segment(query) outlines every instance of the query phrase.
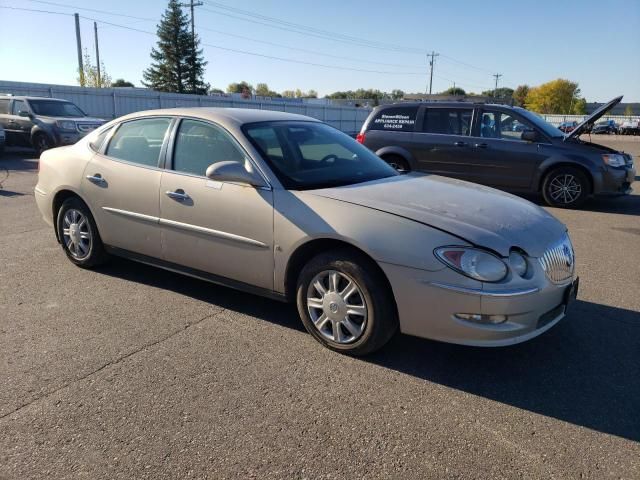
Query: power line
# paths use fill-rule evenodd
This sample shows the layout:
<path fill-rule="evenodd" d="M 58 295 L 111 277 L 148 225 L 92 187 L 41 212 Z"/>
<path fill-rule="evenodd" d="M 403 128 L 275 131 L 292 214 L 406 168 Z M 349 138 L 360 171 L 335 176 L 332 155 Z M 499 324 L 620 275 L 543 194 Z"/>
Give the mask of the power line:
<path fill-rule="evenodd" d="M 0 5 L 0 8 L 14 10 L 32 12 L 50 14 L 60 15 L 67 16 L 71 16 L 73 15 L 69 13 L 59 12 L 37 9 L 32 9 L 16 7 L 6 6 Z"/>
<path fill-rule="evenodd" d="M 76 10 L 93 12 L 112 16 L 116 16 L 134 19 L 141 20 L 152 21 L 156 22 L 156 19 L 141 17 L 125 14 L 110 12 L 108 11 L 89 8 L 55 2 L 48 1 L 42 0 L 28 0 L 28 1 L 42 4 L 56 6 L 64 8 L 68 8 Z"/>

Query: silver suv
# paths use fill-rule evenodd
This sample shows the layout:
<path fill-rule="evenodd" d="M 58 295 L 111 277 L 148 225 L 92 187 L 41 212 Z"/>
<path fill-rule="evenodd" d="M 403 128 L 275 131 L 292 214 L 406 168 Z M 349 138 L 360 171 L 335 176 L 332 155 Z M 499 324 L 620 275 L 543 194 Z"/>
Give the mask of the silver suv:
<path fill-rule="evenodd" d="M 71 102 L 60 99 L 41 97 L 11 96 L 0 96 L 0 127 L 4 128 L 6 136 L 6 145 L 31 146 L 40 154 L 45 150 L 53 147 L 73 144 L 90 132 L 105 123 L 103 119 L 89 117 L 81 109 Z"/>

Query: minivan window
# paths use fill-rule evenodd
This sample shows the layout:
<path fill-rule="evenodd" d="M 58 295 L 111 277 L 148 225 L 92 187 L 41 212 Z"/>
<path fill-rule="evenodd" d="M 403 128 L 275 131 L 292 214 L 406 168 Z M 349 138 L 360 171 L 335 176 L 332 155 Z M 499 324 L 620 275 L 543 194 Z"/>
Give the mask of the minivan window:
<path fill-rule="evenodd" d="M 19 115 L 20 110 L 21 111 L 28 111 L 26 104 L 23 100 L 14 100 L 12 108 L 12 115 Z"/>
<path fill-rule="evenodd" d="M 181 122 L 175 144 L 173 159 L 173 170 L 196 175 L 204 176 L 208 167 L 214 163 L 225 161 L 244 163 L 245 156 L 242 152 L 233 142 L 227 133 L 220 128 L 204 122 L 186 119 Z"/>
<path fill-rule="evenodd" d="M 496 138 L 520 141 L 524 131 L 534 130 L 533 126 L 529 121 L 516 117 L 509 113 L 494 111 L 483 111 L 481 122 L 480 137 Z"/>
<path fill-rule="evenodd" d="M 121 124 L 111 139 L 107 148 L 106 155 L 119 159 L 147 166 L 157 167 L 160 152 L 166 132 L 170 124 L 171 120 L 167 118 L 149 118 L 145 119 L 135 120 Z"/>
<path fill-rule="evenodd" d="M 466 136 L 470 135 L 473 109 L 469 108 L 442 108 L 427 108 L 425 113 L 422 131 L 426 133 L 457 135 L 461 135 Z"/>
<path fill-rule="evenodd" d="M 0 99 L 0 114 L 8 114 L 9 112 L 9 100 L 7 99 Z"/>
<path fill-rule="evenodd" d="M 418 108 L 417 106 L 407 107 L 400 106 L 382 109 L 369 124 L 368 129 L 371 130 L 408 131 L 413 132 L 416 120 Z"/>

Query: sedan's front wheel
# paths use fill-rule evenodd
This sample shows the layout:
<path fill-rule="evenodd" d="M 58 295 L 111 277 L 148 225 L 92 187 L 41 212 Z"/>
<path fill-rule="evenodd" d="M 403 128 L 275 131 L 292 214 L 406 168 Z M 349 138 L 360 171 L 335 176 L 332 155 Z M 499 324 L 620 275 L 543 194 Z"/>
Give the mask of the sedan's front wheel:
<path fill-rule="evenodd" d="M 365 355 L 382 347 L 396 333 L 398 322 L 394 299 L 386 280 L 375 264 L 366 257 L 347 250 L 337 250 L 320 254 L 309 261 L 300 274 L 297 286 L 297 305 L 300 316 L 307 331 L 321 343 L 332 350 L 353 355 Z"/>

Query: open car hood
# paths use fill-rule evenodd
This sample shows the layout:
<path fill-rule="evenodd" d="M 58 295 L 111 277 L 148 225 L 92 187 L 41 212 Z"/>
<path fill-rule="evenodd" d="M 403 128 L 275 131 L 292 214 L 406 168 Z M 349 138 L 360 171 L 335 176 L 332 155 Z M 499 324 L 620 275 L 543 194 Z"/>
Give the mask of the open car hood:
<path fill-rule="evenodd" d="M 576 128 L 567 134 L 565 135 L 565 139 L 573 138 L 577 138 L 583 133 L 591 129 L 595 123 L 597 121 L 610 110 L 622 100 L 623 96 L 620 96 L 613 99 L 607 103 L 603 105 L 597 109 L 589 116 L 585 120 L 578 124 Z"/>

